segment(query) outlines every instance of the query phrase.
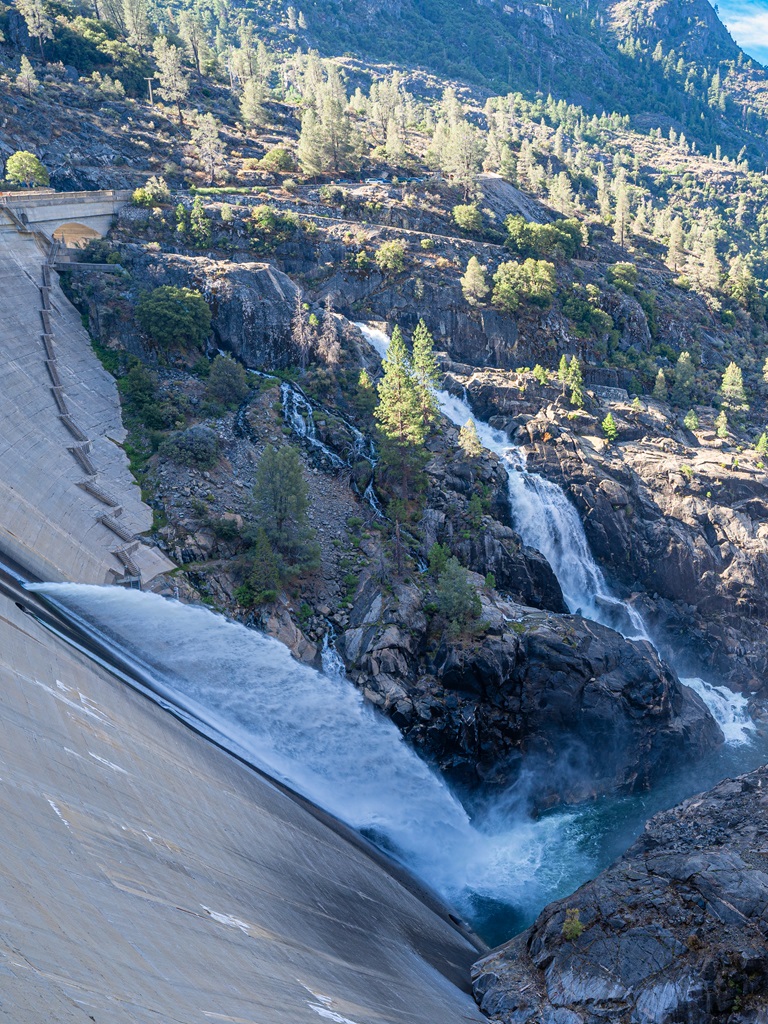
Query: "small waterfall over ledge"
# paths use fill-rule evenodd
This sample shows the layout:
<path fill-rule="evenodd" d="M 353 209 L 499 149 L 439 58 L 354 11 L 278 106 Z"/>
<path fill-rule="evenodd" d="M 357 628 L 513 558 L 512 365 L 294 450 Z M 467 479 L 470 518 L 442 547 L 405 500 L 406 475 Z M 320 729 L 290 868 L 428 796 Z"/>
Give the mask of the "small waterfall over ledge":
<path fill-rule="evenodd" d="M 510 502 L 517 531 L 526 545 L 539 551 L 552 567 L 570 611 L 614 629 L 629 639 L 646 641 L 655 647 L 641 615 L 631 605 L 612 594 L 603 574 L 592 554 L 577 510 L 560 487 L 537 474 L 527 471 L 523 454 L 510 441 L 507 435 L 475 417 L 467 401 L 441 390 L 437 395 L 442 413 L 459 428 L 473 418 L 482 445 L 499 456 L 507 471 Z M 723 687 L 718 687 L 700 678 L 681 678 L 681 682 L 691 687 L 704 700 L 723 733 L 726 743 L 747 744 L 755 727 L 748 714 L 746 698 Z M 383 359 L 390 339 L 383 330 L 364 323 L 356 323 L 365 338 Z"/>

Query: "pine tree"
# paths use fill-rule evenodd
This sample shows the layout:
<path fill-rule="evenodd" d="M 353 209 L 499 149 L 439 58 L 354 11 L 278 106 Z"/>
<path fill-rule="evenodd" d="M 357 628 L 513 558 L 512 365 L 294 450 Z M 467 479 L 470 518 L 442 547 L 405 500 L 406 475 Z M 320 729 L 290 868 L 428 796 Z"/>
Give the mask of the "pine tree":
<path fill-rule="evenodd" d="M 458 441 L 460 447 L 469 458 L 477 458 L 481 456 L 483 450 L 474 420 L 471 417 L 461 428 L 459 432 Z"/>
<path fill-rule="evenodd" d="M 199 17 L 187 11 L 181 11 L 178 20 L 178 29 L 180 37 L 187 47 L 188 53 L 195 67 L 198 80 L 202 79 L 204 58 L 209 54 L 207 38 L 204 25 Z"/>
<path fill-rule="evenodd" d="M 683 423 L 686 428 L 691 431 L 698 429 L 699 425 L 699 418 L 695 410 L 691 409 L 684 418 Z"/>
<path fill-rule="evenodd" d="M 122 0 L 123 22 L 123 29 L 131 45 L 136 47 L 142 52 L 149 44 L 152 37 L 152 31 L 150 23 L 146 0 Z"/>
<path fill-rule="evenodd" d="M 374 412 L 383 441 L 383 456 L 388 466 L 394 470 L 400 478 L 403 502 L 408 498 L 410 481 L 415 461 L 425 440 L 425 426 L 421 408 L 421 399 L 401 331 L 395 327 L 383 364 L 384 375 L 377 388 L 379 402 Z"/>
<path fill-rule="evenodd" d="M 308 520 L 307 511 L 309 504 L 308 490 L 298 454 L 294 448 L 287 446 L 276 449 L 270 444 L 265 450 L 257 467 L 253 491 L 254 509 L 257 524 L 264 530 L 270 542 L 281 557 L 283 571 L 290 573 L 311 568 L 317 564 L 319 552 Z"/>
<path fill-rule="evenodd" d="M 668 392 L 665 375 L 663 369 L 660 368 L 657 374 L 652 394 L 656 400 L 665 402 L 668 398 Z"/>
<path fill-rule="evenodd" d="M 476 257 L 472 255 L 468 262 L 465 274 L 460 279 L 463 293 L 468 302 L 473 305 L 481 301 L 488 293 L 490 289 L 486 281 L 485 268 Z"/>
<path fill-rule="evenodd" d="M 45 61 L 44 41 L 53 38 L 53 20 L 47 0 L 16 0 L 16 8 L 24 19 L 29 35 L 38 40 L 41 60 Z"/>
<path fill-rule="evenodd" d="M 302 369 L 306 368 L 311 353 L 313 338 L 311 329 L 300 291 L 297 288 L 295 299 L 293 316 L 291 322 L 291 332 L 292 340 L 297 352 L 299 363 Z"/>
<path fill-rule="evenodd" d="M 208 113 L 197 118 L 196 124 L 190 134 L 192 144 L 196 147 L 199 159 L 208 178 L 208 184 L 212 185 L 215 179 L 216 170 L 220 167 L 224 153 L 224 147 L 219 136 L 219 125 L 216 119 L 212 114 Z"/>
<path fill-rule="evenodd" d="M 356 164 L 356 136 L 353 130 L 348 111 L 348 99 L 336 64 L 327 65 L 325 71 L 313 61 L 309 61 L 305 75 L 306 99 L 309 104 L 302 118 L 302 124 L 298 147 L 298 157 L 303 170 L 312 176 L 328 172 L 338 173 L 352 169 Z"/>
<path fill-rule="evenodd" d="M 187 96 L 189 89 L 189 81 L 183 70 L 181 49 L 169 43 L 165 37 L 159 37 L 154 41 L 153 52 L 158 69 L 158 76 L 160 80 L 158 91 L 164 100 L 176 104 L 180 126 L 184 124 L 181 103 Z"/>
<path fill-rule="evenodd" d="M 715 421 L 716 434 L 718 438 L 725 439 L 728 437 L 728 422 L 725 410 L 721 410 Z"/>
<path fill-rule="evenodd" d="M 744 390 L 742 372 L 737 363 L 731 362 L 727 367 L 723 375 L 720 391 L 725 408 L 737 411 L 745 411 L 749 408 Z"/>
<path fill-rule="evenodd" d="M 675 217 L 671 222 L 669 236 L 667 258 L 667 264 L 675 273 L 679 269 L 682 263 L 683 255 L 683 226 L 680 217 Z"/>
<path fill-rule="evenodd" d="M 755 445 L 755 452 L 762 457 L 768 454 L 768 435 L 764 431 Z"/>
<path fill-rule="evenodd" d="M 695 370 L 690 355 L 687 351 L 683 351 L 680 355 L 675 368 L 674 389 L 676 400 L 681 403 L 690 395 L 695 375 Z"/>
<path fill-rule="evenodd" d="M 580 408 L 584 407 L 583 376 L 578 358 L 574 355 L 568 367 L 567 382 L 570 387 L 570 402 L 576 408 Z"/>
<path fill-rule="evenodd" d="M 562 354 L 559 362 L 558 371 L 558 379 L 565 385 L 568 381 L 569 370 L 567 358 L 565 354 Z"/>
<path fill-rule="evenodd" d="M 240 115 L 244 124 L 249 127 L 258 127 L 267 124 L 267 114 L 264 105 L 264 89 L 260 82 L 254 79 L 250 79 L 245 82 L 240 100 Z"/>
<path fill-rule="evenodd" d="M 423 319 L 420 319 L 412 339 L 412 371 L 418 392 L 420 409 L 425 426 L 429 427 L 437 417 L 439 408 L 435 392 L 440 379 L 440 373 L 433 349 L 434 343 L 433 338 Z"/>
<path fill-rule="evenodd" d="M 29 98 L 39 87 L 39 82 L 35 74 L 31 64 L 27 57 L 22 55 L 20 59 L 20 69 L 15 80 L 15 84 L 26 93 Z"/>
<path fill-rule="evenodd" d="M 603 432 L 608 443 L 611 444 L 618 438 L 618 428 L 610 410 L 601 424 Z"/>
<path fill-rule="evenodd" d="M 212 235 L 211 226 L 211 222 L 207 215 L 201 198 L 198 195 L 193 201 L 190 216 L 190 232 L 195 242 L 198 246 L 204 247 L 210 244 Z"/>
<path fill-rule="evenodd" d="M 320 355 L 327 364 L 336 365 L 341 359 L 341 346 L 338 339 L 338 333 L 331 297 L 327 296 L 324 304 L 322 324 L 322 328 L 318 343 L 318 350 Z"/>
<path fill-rule="evenodd" d="M 624 245 L 629 226 L 631 211 L 626 178 L 624 170 L 620 169 L 613 184 L 613 190 L 615 198 L 614 239 L 619 245 Z"/>

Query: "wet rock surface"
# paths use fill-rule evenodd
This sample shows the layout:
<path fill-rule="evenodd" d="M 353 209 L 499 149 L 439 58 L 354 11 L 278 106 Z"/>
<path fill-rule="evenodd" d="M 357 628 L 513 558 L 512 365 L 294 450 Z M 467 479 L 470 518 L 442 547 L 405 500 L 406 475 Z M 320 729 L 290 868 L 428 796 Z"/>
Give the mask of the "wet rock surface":
<path fill-rule="evenodd" d="M 698 697 L 679 683 L 646 643 L 627 641 L 617 632 L 574 616 L 537 613 L 485 593 L 478 635 L 453 640 L 434 627 L 418 586 L 403 584 L 387 596 L 372 583 L 362 587 L 339 645 L 351 676 L 374 704 L 395 721 L 409 741 L 459 785 L 467 788 L 508 786 L 518 780 L 525 769 L 535 770 L 539 780 L 535 801 L 538 806 L 581 801 L 602 793 L 632 792 L 649 787 L 666 769 L 686 758 L 695 758 L 721 742 L 721 734 Z"/>
<path fill-rule="evenodd" d="M 650 819 L 641 837 L 616 864 L 566 899 L 547 906 L 532 927 L 476 964 L 473 970 L 476 997 L 487 1015 L 506 1024 L 595 1024 L 609 1020 L 615 1024 L 671 1024 L 675 1022 L 746 1024 L 768 1018 L 768 766 L 722 784 Z"/>

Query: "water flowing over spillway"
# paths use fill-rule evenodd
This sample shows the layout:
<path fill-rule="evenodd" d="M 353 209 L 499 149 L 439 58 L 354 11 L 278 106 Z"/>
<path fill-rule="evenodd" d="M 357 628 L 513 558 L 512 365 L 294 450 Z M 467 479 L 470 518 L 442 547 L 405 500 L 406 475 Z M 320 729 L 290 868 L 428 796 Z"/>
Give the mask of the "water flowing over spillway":
<path fill-rule="evenodd" d="M 229 748 L 371 838 L 468 914 L 475 899 L 519 905 L 537 891 L 539 902 L 567 879 L 562 860 L 567 844 L 568 813 L 537 822 L 492 815 L 486 827 L 475 825 L 442 780 L 414 753 L 391 722 L 372 709 L 344 675 L 340 661 L 328 647 L 324 661 L 327 675 L 296 662 L 280 642 L 207 610 L 133 590 L 72 584 L 41 584 L 32 588 L 73 612 L 114 641 L 134 653 L 193 716 L 229 740 Z M 580 871 L 590 872 L 585 860 Z"/>

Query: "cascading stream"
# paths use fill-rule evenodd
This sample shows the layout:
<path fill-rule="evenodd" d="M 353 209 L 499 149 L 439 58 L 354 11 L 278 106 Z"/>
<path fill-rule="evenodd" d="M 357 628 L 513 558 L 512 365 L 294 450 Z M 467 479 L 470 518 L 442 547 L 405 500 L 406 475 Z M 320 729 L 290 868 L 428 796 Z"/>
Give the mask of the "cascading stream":
<path fill-rule="evenodd" d="M 512 444 L 505 433 L 476 418 L 467 401 L 441 390 L 437 395 L 442 413 L 459 428 L 473 418 L 482 445 L 499 456 L 507 472 L 510 501 L 517 530 L 525 544 L 539 551 L 552 567 L 570 611 L 610 627 L 629 639 L 638 639 L 653 643 L 642 617 L 635 608 L 613 595 L 591 552 L 579 514 L 562 489 L 539 475 L 527 471 L 523 454 Z M 729 744 L 747 743 L 755 726 L 747 713 L 747 699 L 722 687 L 717 687 L 700 678 L 687 678 L 680 680 L 695 690 L 707 705 Z M 390 340 L 384 331 L 363 323 L 356 323 L 366 339 L 383 359 Z"/>

